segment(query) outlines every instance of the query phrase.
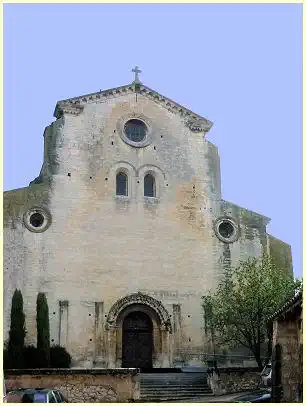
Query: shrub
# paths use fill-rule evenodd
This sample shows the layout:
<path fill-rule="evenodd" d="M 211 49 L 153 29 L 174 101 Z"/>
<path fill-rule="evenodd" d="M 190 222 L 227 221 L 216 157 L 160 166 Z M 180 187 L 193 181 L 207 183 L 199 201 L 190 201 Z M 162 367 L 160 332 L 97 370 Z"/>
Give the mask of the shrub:
<path fill-rule="evenodd" d="M 46 297 L 44 293 L 38 293 L 36 305 L 36 310 L 37 312 L 36 316 L 37 326 L 37 344 L 38 356 L 37 360 L 38 360 L 39 367 L 46 368 L 50 367 L 50 336 L 49 315 L 49 311 Z"/>
<path fill-rule="evenodd" d="M 71 362 L 71 357 L 69 353 L 67 352 L 65 348 L 58 345 L 50 347 L 50 360 L 51 368 L 70 368 Z"/>
<path fill-rule="evenodd" d="M 32 345 L 30 345 L 25 347 L 24 348 L 23 354 L 24 360 L 24 368 L 30 369 L 34 368 L 34 369 L 39 367 L 38 356 L 38 352 L 36 347 Z"/>
<path fill-rule="evenodd" d="M 25 316 L 23 310 L 23 299 L 21 291 L 16 289 L 12 297 L 11 314 L 9 337 L 6 357 L 7 357 L 6 361 L 11 368 L 23 368 L 23 355 L 24 341 L 26 333 L 25 328 Z"/>

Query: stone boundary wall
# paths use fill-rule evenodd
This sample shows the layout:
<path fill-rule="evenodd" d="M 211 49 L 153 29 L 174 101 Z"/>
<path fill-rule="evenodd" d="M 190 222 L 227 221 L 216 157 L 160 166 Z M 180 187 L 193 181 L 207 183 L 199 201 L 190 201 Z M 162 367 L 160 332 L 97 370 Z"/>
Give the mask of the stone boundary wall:
<path fill-rule="evenodd" d="M 121 368 L 117 369 L 65 369 L 5 370 L 4 373 L 7 389 L 10 390 L 20 388 L 36 388 L 40 387 L 58 389 L 67 399 L 69 403 L 91 403 L 114 402 L 127 402 L 139 399 L 140 394 L 139 381 L 139 370 L 134 368 Z"/>
<path fill-rule="evenodd" d="M 220 368 L 217 370 L 209 371 L 207 381 L 214 395 L 220 395 L 251 390 L 259 388 L 261 380 L 260 375 L 261 371 L 257 368 Z"/>

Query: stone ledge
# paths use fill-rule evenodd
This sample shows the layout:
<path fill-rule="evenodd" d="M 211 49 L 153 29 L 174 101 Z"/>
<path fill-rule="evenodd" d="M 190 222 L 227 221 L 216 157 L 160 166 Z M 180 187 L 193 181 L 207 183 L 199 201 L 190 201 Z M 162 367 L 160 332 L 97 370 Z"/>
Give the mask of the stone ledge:
<path fill-rule="evenodd" d="M 113 376 L 120 375 L 129 375 L 134 376 L 138 374 L 140 370 L 137 368 L 129 368 L 107 369 L 71 369 L 63 368 L 53 369 L 10 369 L 4 370 L 4 375 L 7 376 L 33 375 L 109 375 Z"/>
<path fill-rule="evenodd" d="M 219 372 L 224 373 L 243 372 L 241 373 L 252 372 L 261 372 L 261 370 L 257 367 L 219 367 L 221 368 L 217 368 Z"/>

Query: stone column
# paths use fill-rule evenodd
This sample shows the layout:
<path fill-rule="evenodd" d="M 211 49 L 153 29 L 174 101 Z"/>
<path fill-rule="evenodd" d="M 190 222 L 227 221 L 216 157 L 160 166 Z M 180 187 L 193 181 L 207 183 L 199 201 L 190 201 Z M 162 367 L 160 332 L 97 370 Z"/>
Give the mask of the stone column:
<path fill-rule="evenodd" d="M 116 368 L 116 328 L 112 327 L 107 330 L 107 340 L 108 354 L 107 359 L 108 357 L 108 363 L 107 368 Z"/>
<path fill-rule="evenodd" d="M 68 326 L 69 328 L 68 319 L 68 306 L 69 302 L 67 300 L 63 301 L 60 301 L 59 304 L 59 318 L 60 316 L 59 325 L 59 345 L 67 349 L 68 352 L 68 342 L 69 344 L 68 337 Z"/>
<path fill-rule="evenodd" d="M 105 359 L 104 336 L 104 321 L 103 317 L 104 303 L 102 302 L 95 302 L 95 318 L 94 341 L 94 361 L 96 366 L 105 366 L 104 364 L 106 360 Z"/>
<path fill-rule="evenodd" d="M 173 304 L 173 344 L 174 342 L 173 349 L 173 353 L 174 361 L 179 361 L 180 356 L 179 355 L 179 350 L 181 346 L 181 305 L 179 304 Z"/>
<path fill-rule="evenodd" d="M 168 330 L 163 326 L 161 327 L 162 347 L 162 367 L 165 368 L 169 368 L 171 364 L 170 348 L 169 337 L 170 334 Z"/>

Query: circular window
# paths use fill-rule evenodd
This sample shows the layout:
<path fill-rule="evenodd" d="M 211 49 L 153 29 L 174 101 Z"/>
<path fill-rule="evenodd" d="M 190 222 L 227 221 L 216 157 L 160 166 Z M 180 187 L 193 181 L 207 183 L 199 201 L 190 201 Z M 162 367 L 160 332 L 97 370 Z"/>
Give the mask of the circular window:
<path fill-rule="evenodd" d="M 51 216 L 49 212 L 45 209 L 39 208 L 33 208 L 24 214 L 24 223 L 25 225 L 30 231 L 35 232 L 42 232 L 46 230 L 49 226 L 51 222 Z"/>
<path fill-rule="evenodd" d="M 238 235 L 239 229 L 234 220 L 233 220 L 229 218 L 221 218 L 216 221 L 215 226 L 215 232 L 218 238 L 222 241 L 227 243 L 236 241 L 238 239 Z"/>
<path fill-rule="evenodd" d="M 128 139 L 134 142 L 143 142 L 146 137 L 147 131 L 147 127 L 143 121 L 136 119 L 131 119 L 125 124 L 124 129 L 125 134 Z"/>
<path fill-rule="evenodd" d="M 225 238 L 230 238 L 234 233 L 234 228 L 231 222 L 227 221 L 223 221 L 219 226 L 218 230 L 221 236 Z"/>
<path fill-rule="evenodd" d="M 30 224 L 34 227 L 36 228 L 41 227 L 44 221 L 44 217 L 41 213 L 37 212 L 30 216 Z"/>

